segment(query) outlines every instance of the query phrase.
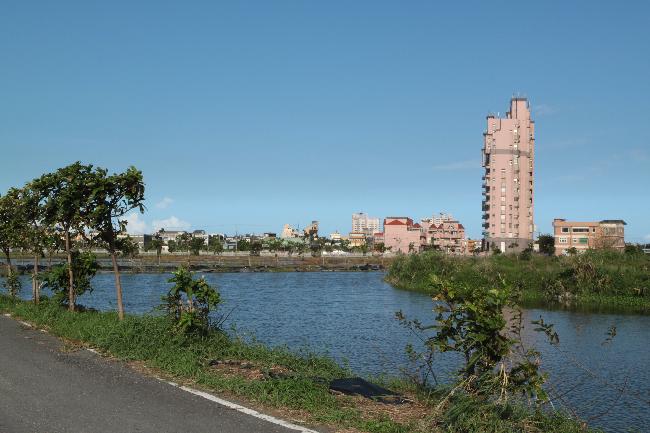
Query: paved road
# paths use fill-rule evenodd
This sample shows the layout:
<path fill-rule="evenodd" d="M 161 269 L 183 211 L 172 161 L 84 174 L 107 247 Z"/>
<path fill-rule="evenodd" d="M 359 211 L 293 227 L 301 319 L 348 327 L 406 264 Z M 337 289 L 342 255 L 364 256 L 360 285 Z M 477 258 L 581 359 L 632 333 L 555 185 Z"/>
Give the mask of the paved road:
<path fill-rule="evenodd" d="M 230 409 L 157 380 L 138 373 L 118 362 L 110 361 L 85 350 L 64 352 L 60 341 L 50 335 L 25 327 L 9 317 L 0 316 L 0 433 L 66 432 L 210 432 L 249 433 L 257 432 L 282 433 L 296 431 Z"/>

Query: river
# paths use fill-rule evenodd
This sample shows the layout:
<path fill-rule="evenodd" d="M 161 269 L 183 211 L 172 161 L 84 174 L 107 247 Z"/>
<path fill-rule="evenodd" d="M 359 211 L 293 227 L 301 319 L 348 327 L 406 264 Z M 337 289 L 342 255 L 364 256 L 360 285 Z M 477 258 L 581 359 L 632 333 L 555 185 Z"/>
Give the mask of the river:
<path fill-rule="evenodd" d="M 396 375 L 410 369 L 404 348 L 409 343 L 419 345 L 417 338 L 399 324 L 394 316 L 399 309 L 408 317 L 430 323 L 433 317 L 431 300 L 427 295 L 394 289 L 383 281 L 383 274 L 378 272 L 303 272 L 299 273 L 204 273 L 206 281 L 219 287 L 224 302 L 220 309 L 221 314 L 229 315 L 223 327 L 236 329 L 237 333 L 273 346 L 284 345 L 295 351 L 306 350 L 329 355 L 361 375 Z M 612 432 L 627 432 L 631 427 L 643 432 L 650 423 L 650 316 L 592 313 L 560 310 L 526 309 L 524 315 L 526 326 L 523 333 L 525 342 L 536 347 L 542 354 L 542 368 L 549 373 L 549 383 L 561 397 L 552 401 L 556 408 L 571 408 L 591 425 Z M 130 313 L 147 313 L 160 303 L 160 299 L 169 287 L 169 274 L 123 274 L 125 310 Z M 80 297 L 79 303 L 101 310 L 116 309 L 113 274 L 98 274 L 93 281 L 94 292 Z M 560 338 L 559 347 L 550 346 L 543 335 L 535 332 L 529 322 L 542 316 L 547 323 L 553 323 Z M 434 370 L 441 381 L 447 379 L 456 366 L 453 356 L 437 356 Z M 23 296 L 28 297 L 31 285 L 28 275 L 23 277 Z M 616 326 L 617 334 L 611 342 L 605 343 L 609 326 Z"/>

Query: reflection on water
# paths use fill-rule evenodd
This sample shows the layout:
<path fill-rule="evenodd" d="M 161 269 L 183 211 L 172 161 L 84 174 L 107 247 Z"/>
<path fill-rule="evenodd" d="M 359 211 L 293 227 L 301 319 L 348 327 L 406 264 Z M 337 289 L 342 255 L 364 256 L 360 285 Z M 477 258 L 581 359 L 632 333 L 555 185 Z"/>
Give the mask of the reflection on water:
<path fill-rule="evenodd" d="M 382 281 L 383 273 L 244 273 L 238 274 L 205 274 L 206 280 L 218 286 L 224 300 L 222 312 L 231 312 L 225 326 L 235 325 L 239 332 L 254 335 L 258 340 L 271 345 L 285 345 L 295 350 L 306 348 L 312 351 L 329 354 L 341 362 L 348 362 L 352 370 L 361 374 L 398 374 L 407 364 L 404 348 L 407 343 L 419 344 L 417 340 L 394 319 L 394 313 L 401 309 L 408 318 L 417 318 L 426 323 L 432 319 L 432 302 L 426 295 L 394 289 Z M 534 332 L 532 324 L 525 327 L 523 336 L 527 344 L 536 346 L 542 353 L 544 367 L 550 374 L 550 385 L 564 398 L 553 401 L 557 408 L 567 403 L 592 425 L 616 432 L 650 424 L 650 349 L 650 316 L 602 314 L 556 310 L 528 309 L 524 312 L 526 324 L 543 316 L 545 321 L 553 324 L 560 337 L 560 344 L 556 349 L 547 344 L 544 335 Z M 125 307 L 129 313 L 146 313 L 160 303 L 160 297 L 169 287 L 168 274 L 124 274 L 123 279 Z M 114 281 L 111 274 L 99 274 L 94 281 L 94 293 L 81 297 L 80 304 L 100 309 L 115 309 Z M 444 377 L 455 369 L 455 360 L 447 355 L 436 360 L 437 376 Z M 617 335 L 611 343 L 603 344 L 610 325 L 616 325 Z M 25 277 L 23 295 L 29 296 L 31 282 Z"/>

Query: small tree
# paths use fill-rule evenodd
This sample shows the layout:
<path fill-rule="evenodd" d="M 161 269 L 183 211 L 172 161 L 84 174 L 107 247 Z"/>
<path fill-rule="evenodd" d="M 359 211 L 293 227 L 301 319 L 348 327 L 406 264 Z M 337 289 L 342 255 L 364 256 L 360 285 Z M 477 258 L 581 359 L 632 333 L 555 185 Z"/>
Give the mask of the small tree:
<path fill-rule="evenodd" d="M 429 359 L 437 352 L 457 352 L 463 356 L 464 362 L 459 371 L 458 385 L 472 394 L 483 397 L 498 395 L 500 399 L 507 398 L 507 394 L 522 393 L 541 402 L 545 400 L 546 394 L 542 386 L 546 377 L 539 370 L 539 352 L 523 348 L 520 332 L 522 327 L 521 312 L 513 301 L 514 297 L 508 285 L 494 288 L 467 286 L 451 279 L 445 280 L 432 275 L 430 282 L 434 300 L 435 324 L 426 326 L 416 320 L 410 321 L 400 312 L 396 312 L 397 319 L 408 328 L 417 332 L 434 331 L 433 335 L 425 339 L 425 345 L 430 354 Z M 557 335 L 552 330 L 552 325 L 547 325 L 542 322 L 532 322 L 545 327 L 544 331 L 556 339 Z M 506 309 L 512 312 L 510 320 L 506 320 L 504 313 Z M 407 352 L 412 356 L 413 348 L 407 345 Z"/>
<path fill-rule="evenodd" d="M 148 247 L 149 250 L 153 250 L 152 249 L 156 251 L 157 261 L 158 267 L 160 264 L 160 260 L 162 252 L 163 246 L 165 245 L 163 239 L 159 235 L 155 235 L 153 239 L 151 241 Z"/>
<path fill-rule="evenodd" d="M 214 254 L 220 255 L 224 252 L 223 242 L 220 236 L 210 236 L 208 240 L 208 250 Z"/>
<path fill-rule="evenodd" d="M 548 234 L 543 234 L 538 237 L 539 252 L 546 255 L 551 256 L 555 254 L 555 241 L 554 236 Z"/>
<path fill-rule="evenodd" d="M 56 227 L 61 231 L 64 241 L 64 246 L 67 258 L 68 282 L 68 308 L 73 312 L 75 308 L 75 290 L 73 258 L 73 237 L 82 233 L 87 222 L 90 205 L 90 198 L 97 181 L 92 165 L 84 165 L 79 162 L 75 162 L 69 166 L 59 169 L 54 173 L 48 173 L 33 181 L 37 188 L 43 192 L 43 221 L 47 226 Z"/>
<path fill-rule="evenodd" d="M 194 280 L 190 271 L 184 267 L 179 267 L 168 281 L 175 284 L 169 291 L 167 295 L 162 298 L 165 303 L 164 307 L 178 329 L 185 333 L 195 332 L 206 333 L 211 327 L 210 312 L 214 311 L 221 302 L 220 296 L 217 290 L 209 285 L 204 279 Z"/>
<path fill-rule="evenodd" d="M 366 256 L 368 252 L 369 248 L 367 244 L 365 243 L 363 243 L 359 248 L 363 255 L 364 256 Z"/>
<path fill-rule="evenodd" d="M 261 241 L 257 240 L 256 240 L 250 243 L 250 255 L 253 256 L 259 256 L 261 251 L 262 251 L 263 245 Z"/>
<path fill-rule="evenodd" d="M 95 241 L 107 250 L 111 257 L 115 281 L 118 317 L 121 321 L 124 317 L 124 310 L 122 296 L 122 288 L 119 269 L 117 262 L 117 255 L 119 251 L 132 252 L 133 248 L 123 241 L 118 246 L 118 235 L 126 233 L 126 222 L 122 219 L 129 212 L 134 209 L 144 212 L 144 183 L 142 173 L 134 167 L 129 167 L 125 173 L 108 176 L 105 169 L 97 169 L 93 175 L 93 189 L 91 194 L 88 215 L 89 226 L 96 231 Z"/>
<path fill-rule="evenodd" d="M 203 238 L 197 237 L 192 237 L 189 241 L 188 246 L 190 251 L 192 255 L 198 256 L 199 255 L 201 250 L 205 247 L 205 242 Z"/>
<path fill-rule="evenodd" d="M 43 220 L 44 214 L 44 209 L 42 205 L 45 192 L 32 183 L 28 183 L 20 192 L 21 204 L 26 222 L 25 240 L 26 246 L 34 255 L 34 263 L 32 277 L 32 294 L 34 303 L 38 304 L 40 299 L 40 282 L 38 277 L 39 269 L 39 260 L 44 254 L 45 249 L 47 249 L 53 241 L 51 234 L 55 228 L 46 226 Z M 58 238 L 60 245 L 60 238 Z"/>
<path fill-rule="evenodd" d="M 251 249 L 251 242 L 245 239 L 241 239 L 237 241 L 237 251 L 250 251 Z"/>
<path fill-rule="evenodd" d="M 87 252 L 71 251 L 71 258 L 72 267 L 67 263 L 53 266 L 49 271 L 41 274 L 44 287 L 48 287 L 54 294 L 54 299 L 62 305 L 66 305 L 71 302 L 75 304 L 77 298 L 87 292 L 92 292 L 91 280 L 96 274 L 99 268 L 96 257 L 93 253 Z M 72 272 L 74 284 L 72 292 L 73 296 L 71 300 L 69 296 L 69 276 Z"/>
<path fill-rule="evenodd" d="M 19 280 L 13 271 L 11 260 L 11 253 L 12 249 L 23 247 L 25 243 L 25 235 L 27 228 L 20 199 L 18 190 L 12 189 L 4 196 L 0 196 L 0 248 L 5 255 L 6 263 L 6 276 L 5 287 L 12 296 L 16 296 L 21 288 Z"/>

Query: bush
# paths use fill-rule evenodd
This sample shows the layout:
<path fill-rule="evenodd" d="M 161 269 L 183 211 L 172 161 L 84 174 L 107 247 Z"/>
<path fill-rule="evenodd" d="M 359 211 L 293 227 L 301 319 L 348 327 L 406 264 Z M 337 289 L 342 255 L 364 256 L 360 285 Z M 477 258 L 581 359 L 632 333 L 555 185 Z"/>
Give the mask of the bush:
<path fill-rule="evenodd" d="M 6 277 L 5 281 L 4 281 L 3 285 L 9 294 L 13 298 L 17 297 L 21 289 L 21 283 L 16 272 L 10 272 Z"/>
<path fill-rule="evenodd" d="M 96 274 L 99 269 L 99 265 L 94 254 L 89 252 L 72 251 L 72 267 L 74 279 L 73 295 L 75 302 L 77 298 L 87 292 L 92 292 L 91 280 Z M 39 275 L 43 283 L 43 287 L 49 288 L 54 294 L 55 301 L 62 305 L 67 305 L 69 302 L 69 267 L 67 263 L 53 266 L 50 270 Z"/>
<path fill-rule="evenodd" d="M 164 307 L 168 315 L 172 318 L 178 329 L 184 333 L 196 332 L 204 334 L 213 326 L 210 320 L 210 312 L 215 310 L 218 305 L 221 301 L 218 291 L 212 287 L 202 278 L 198 280 L 194 280 L 190 271 L 184 267 L 179 267 L 173 274 L 169 282 L 175 283 L 166 296 L 162 298 L 165 303 Z"/>

